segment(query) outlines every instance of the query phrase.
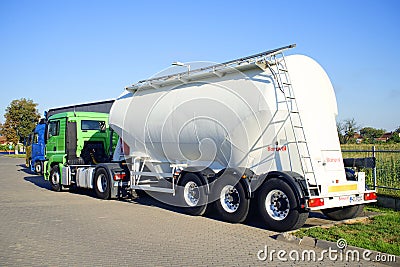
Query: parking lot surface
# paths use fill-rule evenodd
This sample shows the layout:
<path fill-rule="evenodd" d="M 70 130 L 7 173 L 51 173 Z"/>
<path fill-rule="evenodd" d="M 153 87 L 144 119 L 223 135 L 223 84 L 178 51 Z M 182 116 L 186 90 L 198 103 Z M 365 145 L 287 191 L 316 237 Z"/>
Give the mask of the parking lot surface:
<path fill-rule="evenodd" d="M 253 220 L 244 224 L 231 224 L 208 217 L 193 217 L 178 212 L 171 208 L 148 197 L 122 201 L 112 200 L 107 201 L 96 199 L 90 191 L 66 192 L 53 192 L 42 176 L 35 175 L 27 171 L 23 164 L 25 160 L 0 156 L 0 266 L 199 266 L 204 265 L 227 266 L 275 266 L 279 265 L 326 266 L 359 266 L 366 263 L 371 267 L 371 262 L 336 262 L 326 259 L 322 261 L 280 261 L 274 256 L 272 261 L 267 258 L 264 262 L 257 258 L 264 257 L 266 247 L 270 250 L 301 251 L 307 248 L 273 239 L 277 233 L 264 229 Z"/>

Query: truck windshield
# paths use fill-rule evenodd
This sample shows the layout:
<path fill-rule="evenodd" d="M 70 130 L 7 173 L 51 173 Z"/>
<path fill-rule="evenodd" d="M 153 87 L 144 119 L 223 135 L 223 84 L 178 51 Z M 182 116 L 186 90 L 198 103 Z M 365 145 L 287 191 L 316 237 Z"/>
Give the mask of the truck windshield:
<path fill-rule="evenodd" d="M 101 121 L 87 120 L 82 120 L 81 123 L 81 129 L 84 130 L 97 130 L 104 131 L 106 130 L 106 126 L 105 121 Z"/>

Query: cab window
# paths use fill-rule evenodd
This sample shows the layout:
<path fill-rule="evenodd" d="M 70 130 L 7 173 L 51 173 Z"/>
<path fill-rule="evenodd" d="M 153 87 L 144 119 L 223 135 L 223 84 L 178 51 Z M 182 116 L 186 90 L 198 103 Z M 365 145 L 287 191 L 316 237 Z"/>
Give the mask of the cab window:
<path fill-rule="evenodd" d="M 57 136 L 59 135 L 60 121 L 50 121 L 49 123 L 48 130 L 48 134 L 47 138 L 49 138 L 53 136 Z"/>
<path fill-rule="evenodd" d="M 39 142 L 38 139 L 39 136 L 38 133 L 35 133 L 33 137 L 33 143 L 36 144 Z"/>
<path fill-rule="evenodd" d="M 104 131 L 106 130 L 106 126 L 105 121 L 86 120 L 85 120 L 82 120 L 81 123 L 81 130 L 95 130 Z"/>

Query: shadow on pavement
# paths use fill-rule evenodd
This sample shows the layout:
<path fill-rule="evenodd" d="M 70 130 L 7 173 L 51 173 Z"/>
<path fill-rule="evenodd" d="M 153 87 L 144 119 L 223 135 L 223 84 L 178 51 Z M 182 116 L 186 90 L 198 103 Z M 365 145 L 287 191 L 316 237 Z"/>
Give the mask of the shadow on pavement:
<path fill-rule="evenodd" d="M 137 196 L 132 196 L 129 194 L 125 195 L 124 197 L 119 199 L 119 201 L 142 205 L 155 207 L 174 212 L 182 214 L 186 214 L 181 208 L 174 206 L 169 205 L 160 201 L 144 192 L 140 192 Z M 332 222 L 320 212 L 310 212 L 309 217 L 305 224 L 302 228 L 306 228 L 318 225 L 325 224 Z M 250 208 L 249 214 L 245 222 L 241 223 L 244 225 L 270 231 L 258 218 L 256 213 L 253 207 Z M 36 175 L 34 176 L 30 176 L 24 177 L 25 180 L 32 183 L 41 188 L 51 190 L 50 182 L 44 180 L 43 176 Z M 87 195 L 85 196 L 96 198 L 94 191 L 90 189 L 76 188 L 72 188 L 68 189 L 64 189 L 63 191 L 68 191 L 73 194 L 82 195 Z M 214 220 L 226 222 L 220 219 L 216 213 L 208 209 L 204 217 Z"/>
<path fill-rule="evenodd" d="M 36 175 L 34 176 L 30 176 L 24 177 L 24 181 L 25 180 L 32 183 L 37 186 L 41 188 L 42 188 L 46 189 L 51 190 L 51 187 L 48 181 L 44 180 L 43 176 Z"/>
<path fill-rule="evenodd" d="M 161 208 L 167 210 L 182 214 L 186 214 L 180 208 L 169 205 L 161 202 L 155 199 L 148 195 L 142 194 L 136 198 L 131 199 L 127 198 L 121 200 L 123 201 Z M 306 228 L 314 226 L 328 223 L 332 222 L 326 216 L 319 212 L 309 212 L 309 218 L 302 228 Z M 249 214 L 246 220 L 242 224 L 248 226 L 270 231 L 259 219 L 253 207 L 250 208 Z M 214 220 L 220 221 L 228 223 L 220 219 L 216 213 L 208 209 L 204 217 Z"/>
<path fill-rule="evenodd" d="M 174 212 L 185 214 L 180 208 L 176 207 L 163 203 L 158 200 L 151 197 L 145 194 L 133 199 L 124 199 L 121 201 L 126 201 L 143 205 L 152 206 L 160 208 Z M 305 223 L 302 228 L 307 228 L 330 223 L 334 222 L 320 212 L 310 212 L 309 217 Z M 256 212 L 254 207 L 250 207 L 249 214 L 247 218 L 242 224 L 248 226 L 265 230 L 272 231 L 267 228 L 265 224 L 261 222 Z M 204 217 L 214 220 L 220 221 L 228 223 L 220 219 L 216 213 L 208 209 Z"/>
<path fill-rule="evenodd" d="M 23 164 L 17 164 L 16 166 L 21 168 L 19 169 L 18 170 L 18 171 L 26 173 L 26 174 L 35 175 L 35 173 L 30 170 L 31 169 L 25 166 L 27 165 Z M 40 177 L 39 174 L 38 177 Z"/>

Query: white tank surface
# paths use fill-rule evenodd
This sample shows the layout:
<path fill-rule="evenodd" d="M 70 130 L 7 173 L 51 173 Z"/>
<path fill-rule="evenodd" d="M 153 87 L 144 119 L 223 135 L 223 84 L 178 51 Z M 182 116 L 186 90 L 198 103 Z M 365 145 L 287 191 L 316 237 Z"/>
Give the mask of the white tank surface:
<path fill-rule="evenodd" d="M 294 130 L 299 123 L 290 119 L 289 112 L 293 103 L 287 100 L 288 95 L 282 92 L 274 78 L 275 73 L 263 63 L 244 63 L 236 66 L 189 73 L 176 76 L 158 81 L 150 81 L 140 86 L 132 86 L 116 100 L 111 109 L 109 120 L 110 125 L 123 139 L 130 148 L 131 157 L 147 157 L 154 161 L 159 161 L 163 171 L 167 171 L 171 164 L 186 164 L 190 166 L 209 166 L 213 169 L 222 169 L 228 167 L 248 167 L 258 175 L 273 170 L 290 170 L 302 173 L 301 156 L 295 143 Z M 327 74 L 319 64 L 309 57 L 301 55 L 291 55 L 285 57 L 287 68 L 297 105 L 308 146 L 309 153 L 312 160 L 315 176 L 323 175 L 327 184 L 334 179 L 345 180 L 344 170 L 336 128 L 337 105 L 334 90 Z"/>

